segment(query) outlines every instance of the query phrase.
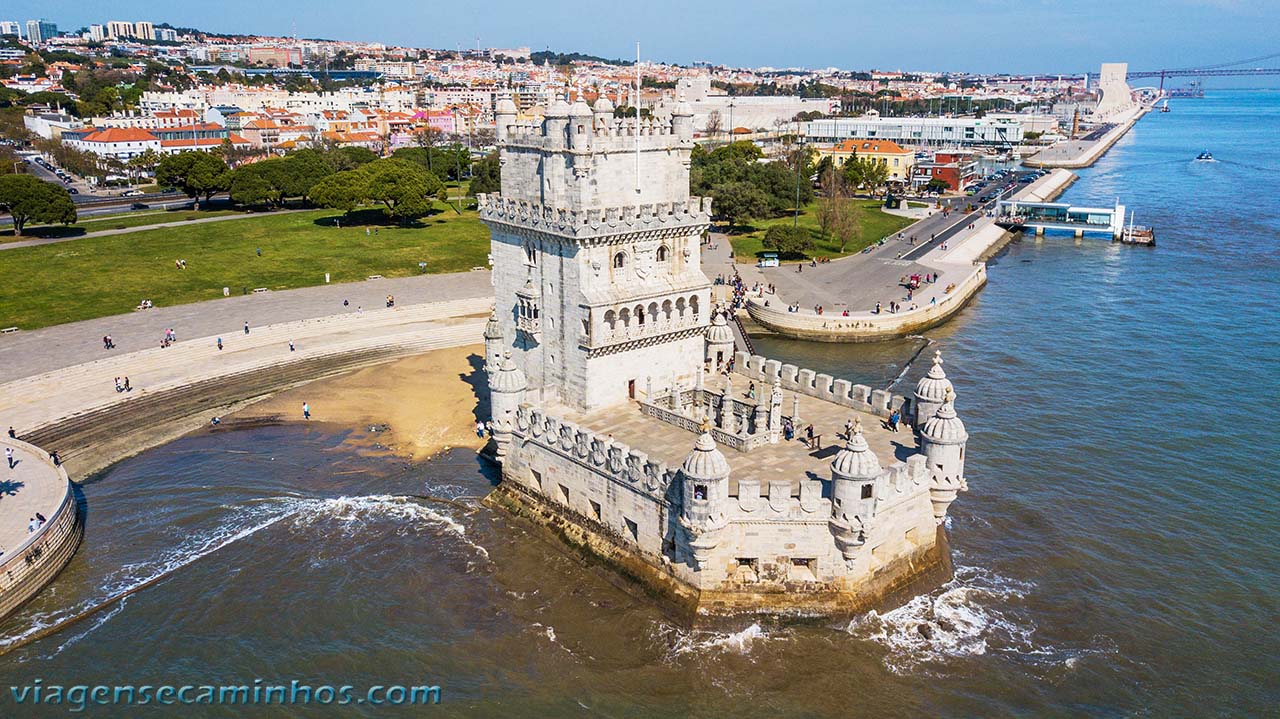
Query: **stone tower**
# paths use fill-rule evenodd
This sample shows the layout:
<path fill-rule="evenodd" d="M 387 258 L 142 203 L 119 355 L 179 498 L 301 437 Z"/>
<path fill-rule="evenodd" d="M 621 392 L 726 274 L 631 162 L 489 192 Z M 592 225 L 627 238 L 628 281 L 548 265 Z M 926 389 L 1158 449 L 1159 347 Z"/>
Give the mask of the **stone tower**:
<path fill-rule="evenodd" d="M 918 430 L 929 420 L 943 403 L 948 392 L 953 391 L 952 382 L 947 379 L 942 367 L 943 362 L 940 351 L 936 351 L 933 360 L 933 364 L 926 376 L 921 378 L 916 386 L 914 394 L 914 410 L 915 416 L 914 426 Z"/>
<path fill-rule="evenodd" d="M 714 316 L 706 334 L 706 362 L 711 371 L 720 372 L 734 355 L 735 349 L 735 338 L 722 312 L 713 312 Z"/>
<path fill-rule="evenodd" d="M 935 520 L 940 524 L 944 521 L 948 507 L 955 499 L 958 492 L 967 490 L 967 483 L 964 477 L 964 455 L 968 435 L 954 408 L 955 391 L 948 388 L 942 404 L 920 429 L 921 450 L 926 457 L 931 476 L 930 494 Z"/>
<path fill-rule="evenodd" d="M 497 372 L 500 360 L 504 351 L 504 344 L 502 328 L 498 320 L 495 306 L 486 325 L 484 334 L 485 356 L 484 371 L 491 376 Z"/>
<path fill-rule="evenodd" d="M 481 219 L 490 227 L 497 322 L 515 364 L 524 371 L 531 400 L 560 403 L 583 411 L 638 398 L 649 380 L 661 391 L 674 381 L 691 386 L 704 358 L 704 334 L 709 322 L 710 283 L 700 269 L 700 236 L 709 224 L 710 200 L 689 196 L 689 166 L 692 147 L 692 110 L 682 102 L 669 119 L 616 119 L 606 101 L 593 110 L 584 103 L 552 102 L 541 124 L 517 124 L 514 103 L 503 99 L 496 108 L 501 171 L 501 194 L 479 196 Z"/>
<path fill-rule="evenodd" d="M 832 481 L 832 506 L 829 526 L 838 548 L 846 561 L 852 561 L 866 540 L 865 534 L 875 501 L 877 478 L 882 474 L 882 467 L 863 436 L 860 419 L 854 421 L 854 425 L 844 447 L 831 463 Z"/>
<path fill-rule="evenodd" d="M 489 381 L 492 431 L 497 447 L 496 455 L 500 460 L 506 456 L 518 407 L 524 402 L 527 385 L 526 378 L 523 372 L 512 360 L 509 351 L 504 353 L 498 364 L 497 371 L 488 373 Z"/>
<path fill-rule="evenodd" d="M 697 567 L 705 566 L 719 542 L 721 532 L 728 524 L 727 511 L 729 500 L 729 464 L 717 447 L 710 432 L 710 422 L 705 423 L 691 453 L 685 458 L 680 471 L 682 496 L 679 523 L 685 534 L 685 542 Z"/>

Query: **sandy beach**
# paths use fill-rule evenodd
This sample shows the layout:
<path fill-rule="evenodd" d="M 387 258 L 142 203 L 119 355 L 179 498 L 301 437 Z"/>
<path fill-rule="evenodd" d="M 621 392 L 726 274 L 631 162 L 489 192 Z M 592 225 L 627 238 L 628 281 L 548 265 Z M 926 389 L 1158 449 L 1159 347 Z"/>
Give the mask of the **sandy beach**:
<path fill-rule="evenodd" d="M 381 448 L 414 461 L 425 459 L 448 449 L 460 447 L 479 449 L 484 443 L 474 434 L 475 421 L 488 415 L 483 364 L 483 345 L 478 344 L 433 351 L 323 379 L 276 394 L 226 417 L 234 423 L 264 421 L 303 421 L 302 404 L 309 403 L 313 422 L 355 429 L 349 441 L 371 449 Z"/>

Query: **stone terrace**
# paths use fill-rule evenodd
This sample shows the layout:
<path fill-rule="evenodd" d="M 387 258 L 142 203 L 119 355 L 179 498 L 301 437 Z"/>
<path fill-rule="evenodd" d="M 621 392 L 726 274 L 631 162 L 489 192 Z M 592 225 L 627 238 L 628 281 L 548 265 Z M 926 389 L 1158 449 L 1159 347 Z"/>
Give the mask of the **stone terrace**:
<path fill-rule="evenodd" d="M 39 453 L 26 443 L 9 441 L 6 437 L 0 441 L 0 446 L 13 449 L 17 463 L 12 470 L 0 456 L 0 560 L 13 554 L 28 537 L 28 521 L 38 512 L 51 519 L 62 502 L 67 490 L 67 482 L 43 453 Z"/>
<path fill-rule="evenodd" d="M 789 442 L 782 438 L 778 444 L 764 446 L 745 453 L 726 447 L 720 447 L 732 470 L 729 490 L 731 496 L 737 496 L 737 479 L 742 478 L 758 478 L 762 487 L 767 487 L 769 480 L 792 479 L 792 496 L 799 496 L 799 480 L 809 474 L 809 479 L 829 479 L 829 464 L 844 442 L 843 435 L 845 422 L 855 417 L 861 418 L 864 435 L 884 468 L 917 452 L 917 442 L 911 430 L 901 422 L 897 434 L 885 429 L 879 417 L 816 398 L 800 395 L 800 417 L 796 439 Z M 611 434 L 615 441 L 647 453 L 651 459 L 663 461 L 672 469 L 678 468 L 692 448 L 696 438 L 695 434 L 642 414 L 638 407 L 621 408 L 616 406 L 585 413 L 573 412 L 561 407 L 548 408 L 547 412 L 601 435 Z M 821 435 L 821 449 L 809 450 L 800 439 L 808 424 L 813 424 L 815 435 Z M 735 374 L 734 391 L 739 399 L 745 399 L 750 380 Z M 706 380 L 706 389 L 719 392 L 723 389 L 724 375 L 716 375 Z M 783 417 L 791 415 L 794 392 L 784 391 Z M 770 387 L 756 383 L 757 395 L 767 397 Z"/>

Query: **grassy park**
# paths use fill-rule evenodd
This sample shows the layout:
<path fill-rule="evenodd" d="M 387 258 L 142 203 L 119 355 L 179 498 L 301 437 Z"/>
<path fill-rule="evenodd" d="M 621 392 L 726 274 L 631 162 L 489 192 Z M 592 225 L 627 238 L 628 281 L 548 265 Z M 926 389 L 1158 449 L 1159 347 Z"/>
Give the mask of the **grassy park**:
<path fill-rule="evenodd" d="M 62 237 L 74 237 L 97 231 L 186 222 L 205 218 L 232 215 L 245 215 L 243 211 L 234 209 L 200 210 L 185 209 L 183 210 L 150 210 L 106 216 L 90 216 L 70 225 L 35 225 L 26 227 L 22 236 L 15 236 L 12 228 L 0 229 L 0 243 L 39 238 Z"/>
<path fill-rule="evenodd" d="M 856 253 L 884 237 L 895 234 L 915 221 L 911 219 L 886 213 L 880 210 L 881 203 L 877 200 L 859 200 L 861 225 L 859 235 L 848 243 L 844 252 L 840 251 L 838 240 L 829 235 L 825 238 L 821 236 L 817 203 L 810 203 L 802 208 L 798 220 L 798 225 L 809 230 L 816 245 L 809 256 L 834 258 Z M 737 232 L 729 237 L 737 262 L 754 263 L 760 254 L 768 251 L 762 244 L 765 233 L 769 227 L 776 225 L 790 225 L 793 221 L 793 215 L 789 214 L 783 217 L 756 222 L 746 228 L 737 228 Z"/>
<path fill-rule="evenodd" d="M 337 210 L 313 210 L 291 213 L 268 213 L 239 220 L 182 226 L 166 226 L 117 235 L 0 251 L 6 272 L 4 293 L 0 293 L 0 327 L 16 326 L 27 329 L 128 312 L 145 298 L 160 307 L 220 298 L 227 286 L 235 296 L 259 287 L 279 290 L 323 284 L 326 272 L 333 282 L 353 282 L 375 274 L 391 277 L 420 273 L 419 262 L 426 262 L 428 273 L 456 272 L 487 265 L 490 235 L 473 210 L 459 212 L 439 204 L 435 212 L 407 226 L 388 221 L 378 209 L 359 210 L 348 216 Z M 87 228 L 106 229 L 129 220 L 151 225 L 156 217 L 149 213 L 85 224 Z M 178 258 L 187 262 L 185 271 L 174 268 Z M 173 213 L 185 219 L 188 212 Z"/>

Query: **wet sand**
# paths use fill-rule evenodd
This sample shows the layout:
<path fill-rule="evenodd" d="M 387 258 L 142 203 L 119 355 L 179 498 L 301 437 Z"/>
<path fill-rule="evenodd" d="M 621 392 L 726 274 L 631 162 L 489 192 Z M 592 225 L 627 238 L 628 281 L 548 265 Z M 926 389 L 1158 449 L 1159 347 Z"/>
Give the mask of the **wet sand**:
<path fill-rule="evenodd" d="M 224 418 L 229 425 L 270 421 L 303 421 L 302 403 L 310 404 L 312 423 L 357 430 L 348 436 L 348 443 L 367 450 L 382 450 L 417 461 L 425 459 L 452 448 L 480 449 L 484 442 L 474 434 L 475 421 L 488 418 L 488 403 L 483 370 L 483 345 L 479 344 L 433 351 L 331 377 L 278 393 Z"/>

